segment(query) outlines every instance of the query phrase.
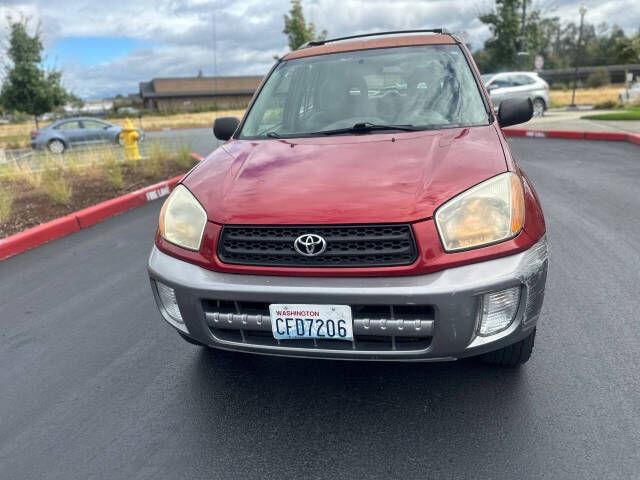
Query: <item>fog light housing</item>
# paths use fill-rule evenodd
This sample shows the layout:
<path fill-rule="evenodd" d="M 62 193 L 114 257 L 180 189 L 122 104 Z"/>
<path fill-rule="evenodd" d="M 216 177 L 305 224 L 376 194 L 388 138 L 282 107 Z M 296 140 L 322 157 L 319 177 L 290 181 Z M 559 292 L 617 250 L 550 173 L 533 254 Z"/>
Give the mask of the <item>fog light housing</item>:
<path fill-rule="evenodd" d="M 500 332 L 508 328 L 512 323 L 516 315 L 520 301 L 521 286 L 515 287 L 483 295 L 482 300 L 481 317 L 478 329 L 478 335 L 483 336 L 489 336 Z"/>
<path fill-rule="evenodd" d="M 156 280 L 156 285 L 159 299 L 166 315 L 179 324 L 184 325 L 184 322 L 177 303 L 176 294 L 174 289 L 157 281 Z"/>

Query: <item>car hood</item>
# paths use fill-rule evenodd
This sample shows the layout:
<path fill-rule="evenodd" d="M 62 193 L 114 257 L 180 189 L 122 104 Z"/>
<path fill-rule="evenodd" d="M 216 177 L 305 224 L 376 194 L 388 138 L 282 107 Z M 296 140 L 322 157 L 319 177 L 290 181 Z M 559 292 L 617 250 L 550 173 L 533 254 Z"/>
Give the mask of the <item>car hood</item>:
<path fill-rule="evenodd" d="M 505 158 L 495 126 L 489 126 L 391 134 L 371 134 L 300 139 L 234 140 L 220 147 L 192 171 L 183 182 L 204 206 L 211 221 L 222 224 L 332 224 L 405 222 L 429 218 L 437 207 L 457 194 L 482 181 L 506 170 Z"/>

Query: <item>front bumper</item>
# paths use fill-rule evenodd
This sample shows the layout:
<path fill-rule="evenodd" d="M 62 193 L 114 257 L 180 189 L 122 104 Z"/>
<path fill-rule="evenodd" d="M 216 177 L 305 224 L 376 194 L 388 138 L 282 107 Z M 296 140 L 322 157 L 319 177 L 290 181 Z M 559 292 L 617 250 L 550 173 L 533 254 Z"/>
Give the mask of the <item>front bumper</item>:
<path fill-rule="evenodd" d="M 300 357 L 375 360 L 449 360 L 481 354 L 513 344 L 529 335 L 537 323 L 543 300 L 548 260 L 546 238 L 544 237 L 529 250 L 510 256 L 422 275 L 389 277 L 305 277 L 246 275 L 214 272 L 164 254 L 154 246 L 149 259 L 148 269 L 156 302 L 165 320 L 177 329 L 204 344 L 219 348 L 254 353 Z M 369 348 L 367 343 L 328 341 L 321 344 L 305 340 L 291 340 L 279 342 L 270 337 L 271 328 L 269 315 L 212 312 L 209 305 L 226 303 L 237 306 L 242 302 L 263 305 L 271 303 L 333 304 L 382 306 L 429 306 L 430 316 L 418 321 L 354 319 L 354 334 L 363 333 L 393 340 L 385 346 Z M 515 319 L 506 330 L 487 337 L 476 335 L 483 294 L 518 286 L 522 289 Z M 170 317 L 160 301 L 156 281 L 172 288 L 184 323 L 177 322 Z M 418 340 L 400 345 L 396 339 Z M 262 335 L 253 337 L 247 331 Z"/>

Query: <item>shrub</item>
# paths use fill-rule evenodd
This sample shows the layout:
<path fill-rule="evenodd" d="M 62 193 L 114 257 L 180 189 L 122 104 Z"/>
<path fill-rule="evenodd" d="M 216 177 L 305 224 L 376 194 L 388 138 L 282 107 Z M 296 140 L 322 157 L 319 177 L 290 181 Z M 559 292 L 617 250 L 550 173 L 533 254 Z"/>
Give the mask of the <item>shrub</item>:
<path fill-rule="evenodd" d="M 594 109 L 609 109 L 616 108 L 619 106 L 618 102 L 617 102 L 613 100 L 604 100 L 606 101 L 599 102 L 594 105 Z"/>
<path fill-rule="evenodd" d="M 550 89 L 554 90 L 558 90 L 567 91 L 568 89 L 567 84 L 563 82 L 558 81 L 551 83 Z"/>
<path fill-rule="evenodd" d="M 112 151 L 105 151 L 103 158 L 103 166 L 107 180 L 111 185 L 117 188 L 121 188 L 123 184 L 123 178 L 121 165 L 115 155 Z"/>
<path fill-rule="evenodd" d="M 73 176 L 77 176 L 81 173 L 80 170 L 80 162 L 79 155 L 75 151 L 71 151 L 66 154 L 66 167 L 69 173 Z"/>
<path fill-rule="evenodd" d="M 182 169 L 186 170 L 190 169 L 193 164 L 193 160 L 191 156 L 191 149 L 189 145 L 182 143 L 178 146 L 177 152 L 175 156 L 174 163 Z"/>
<path fill-rule="evenodd" d="M 13 200 L 13 197 L 11 193 L 8 188 L 2 188 L 0 191 L 0 223 L 7 222 L 10 218 Z"/>
<path fill-rule="evenodd" d="M 83 172 L 88 178 L 96 180 L 104 178 L 106 172 L 103 166 L 98 158 L 94 158 L 83 168 Z"/>
<path fill-rule="evenodd" d="M 72 190 L 62 168 L 47 166 L 44 171 L 42 178 L 42 187 L 44 191 L 55 203 L 64 204 L 68 204 L 72 194 Z"/>
<path fill-rule="evenodd" d="M 42 180 L 42 176 L 41 172 L 34 171 L 31 167 L 25 163 L 18 163 L 15 159 L 9 166 L 6 172 L 8 179 L 12 181 L 21 181 L 27 183 L 33 187 L 36 188 L 40 187 Z"/>
<path fill-rule="evenodd" d="M 611 84 L 611 80 L 609 72 L 606 68 L 598 68 L 589 75 L 586 82 L 587 87 L 592 88 L 596 88 L 604 86 Z"/>
<path fill-rule="evenodd" d="M 149 157 L 139 162 L 141 172 L 146 175 L 153 176 L 160 174 L 163 170 L 163 167 L 166 162 L 171 159 L 171 155 L 166 145 L 158 141 L 151 143 L 149 150 Z"/>

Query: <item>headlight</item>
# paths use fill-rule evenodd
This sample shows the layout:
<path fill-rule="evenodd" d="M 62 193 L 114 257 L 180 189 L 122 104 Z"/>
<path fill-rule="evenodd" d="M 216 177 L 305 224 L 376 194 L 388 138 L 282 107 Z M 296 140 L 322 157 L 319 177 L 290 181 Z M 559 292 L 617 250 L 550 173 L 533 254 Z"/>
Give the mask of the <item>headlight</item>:
<path fill-rule="evenodd" d="M 444 204 L 436 211 L 435 220 L 445 251 L 450 252 L 474 248 L 503 241 L 515 237 L 523 227 L 525 214 L 524 203 L 524 195 L 521 181 L 516 174 L 508 172 L 492 178 L 477 185 L 455 197 Z"/>
<path fill-rule="evenodd" d="M 164 204 L 160 213 L 159 228 L 160 233 L 164 239 L 183 248 L 196 251 L 199 250 L 207 219 L 205 210 L 187 188 L 182 185 L 178 185 L 170 195 Z"/>

